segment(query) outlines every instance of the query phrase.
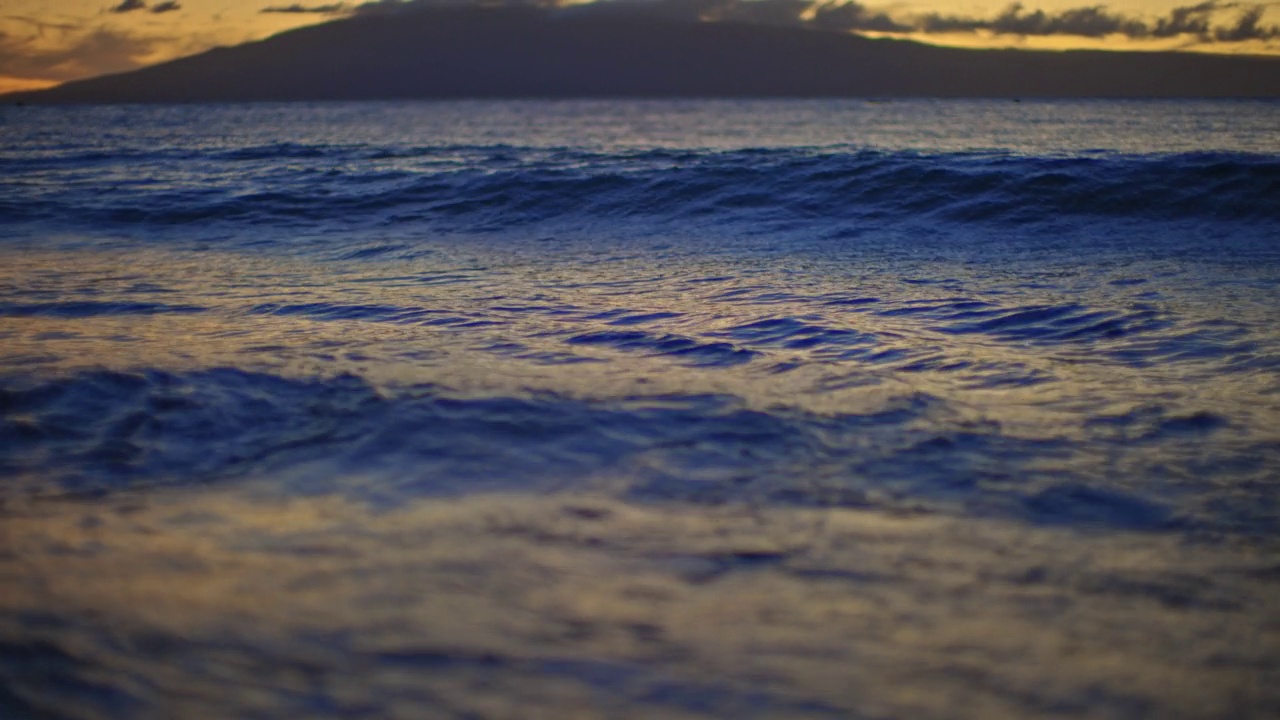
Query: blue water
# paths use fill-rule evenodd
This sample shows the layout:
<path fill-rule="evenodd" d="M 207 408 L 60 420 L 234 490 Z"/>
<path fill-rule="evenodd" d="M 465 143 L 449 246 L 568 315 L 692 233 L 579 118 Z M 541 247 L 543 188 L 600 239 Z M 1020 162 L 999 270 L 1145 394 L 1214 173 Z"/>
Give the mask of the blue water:
<path fill-rule="evenodd" d="M 758 101 L 485 102 L 0 109 L 0 587 L 0 717 L 260 717 L 1275 717 L 1280 700 L 1280 105 L 1261 102 Z"/>

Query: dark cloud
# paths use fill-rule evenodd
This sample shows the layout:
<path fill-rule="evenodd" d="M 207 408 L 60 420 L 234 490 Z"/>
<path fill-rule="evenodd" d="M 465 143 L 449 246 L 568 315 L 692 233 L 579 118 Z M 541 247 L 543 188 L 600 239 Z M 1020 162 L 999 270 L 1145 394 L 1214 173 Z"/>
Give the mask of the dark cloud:
<path fill-rule="evenodd" d="M 1252 7 L 1243 11 L 1235 25 L 1228 27 L 1218 27 L 1214 33 L 1214 38 L 1221 42 L 1236 42 L 1256 39 L 1267 40 L 1280 37 L 1280 27 L 1272 26 L 1263 27 L 1260 23 L 1263 11 L 1263 7 Z"/>
<path fill-rule="evenodd" d="M 1022 6 L 1015 4 L 997 17 L 993 24 L 993 31 L 1003 34 L 1034 35 L 1071 35 L 1094 38 L 1117 34 L 1134 36 L 1145 34 L 1145 25 L 1139 21 L 1129 19 L 1123 15 L 1110 13 L 1102 6 L 1097 6 L 1068 9 L 1056 15 L 1051 15 L 1039 10 L 1026 14 L 1021 14 Z"/>
<path fill-rule="evenodd" d="M 823 2 L 819 0 L 664 0 L 664 4 L 672 6 L 684 5 L 698 11 L 692 19 L 704 21 L 723 21 L 786 26 L 803 26 L 836 31 L 909 32 L 913 27 L 895 21 L 887 13 L 874 11 L 855 1 L 843 2 Z"/>
<path fill-rule="evenodd" d="M 176 0 L 165 0 L 149 8 L 144 0 L 122 0 L 119 5 L 114 6 L 108 9 L 108 12 L 119 14 L 147 10 L 154 14 L 161 14 L 181 10 L 183 6 Z"/>
<path fill-rule="evenodd" d="M 1097 38 L 1113 35 L 1125 35 L 1131 37 L 1144 37 L 1150 34 L 1145 23 L 1118 13 L 1112 13 L 1103 6 L 1092 6 L 1068 9 L 1054 15 L 1041 10 L 1026 13 L 1022 4 L 1016 2 L 993 18 L 988 19 L 930 14 L 919 18 L 917 26 L 921 31 L 932 33 L 988 31 L 997 34 L 1028 36 L 1070 35 Z"/>
<path fill-rule="evenodd" d="M 809 24 L 817 28 L 840 31 L 867 31 L 893 33 L 903 33 L 915 30 L 913 26 L 899 23 L 884 12 L 873 11 L 856 2 L 847 2 L 842 4 L 833 3 L 818 6 Z"/>
<path fill-rule="evenodd" d="M 144 0 L 122 0 L 119 5 L 109 8 L 109 12 L 119 14 L 137 11 L 145 10 L 147 6 Z"/>
<path fill-rule="evenodd" d="M 1210 35 L 1211 14 L 1220 9 L 1219 3 L 1209 1 L 1197 5 L 1174 8 L 1167 17 L 1159 19 L 1151 29 L 1151 36 L 1162 38 L 1192 35 L 1207 39 Z"/>
<path fill-rule="evenodd" d="M 1149 22 L 1109 10 L 1104 6 L 1088 6 L 1050 13 L 1040 10 L 1027 12 L 1020 3 L 1013 4 L 993 18 L 981 18 L 927 14 L 916 19 L 916 30 L 927 33 L 952 33 L 984 31 L 999 35 L 1038 36 L 1064 35 L 1097 38 L 1118 35 L 1134 39 L 1192 37 L 1203 42 L 1238 42 L 1248 40 L 1268 40 L 1280 37 L 1280 27 L 1261 25 L 1263 6 L 1210 1 L 1194 5 L 1175 8 L 1165 17 Z M 1233 25 L 1213 25 L 1213 16 L 1223 11 L 1239 9 L 1241 14 Z"/>
<path fill-rule="evenodd" d="M 329 15 L 346 13 L 349 9 L 349 6 L 343 3 L 311 6 L 305 6 L 295 3 L 295 4 L 284 6 L 272 6 L 264 8 L 259 12 L 264 13 L 297 14 L 325 14 Z"/>

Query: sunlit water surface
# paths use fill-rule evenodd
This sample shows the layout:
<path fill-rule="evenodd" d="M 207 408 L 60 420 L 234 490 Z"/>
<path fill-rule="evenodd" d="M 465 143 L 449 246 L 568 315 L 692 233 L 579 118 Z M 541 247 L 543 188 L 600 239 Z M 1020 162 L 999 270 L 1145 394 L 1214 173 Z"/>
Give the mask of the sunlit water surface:
<path fill-rule="evenodd" d="M 0 668 L 0 717 L 806 718 L 1277 717 L 1280 704 L 1280 116 L 1277 104 L 1165 102 L 620 102 L 615 101 L 0 109 Z"/>

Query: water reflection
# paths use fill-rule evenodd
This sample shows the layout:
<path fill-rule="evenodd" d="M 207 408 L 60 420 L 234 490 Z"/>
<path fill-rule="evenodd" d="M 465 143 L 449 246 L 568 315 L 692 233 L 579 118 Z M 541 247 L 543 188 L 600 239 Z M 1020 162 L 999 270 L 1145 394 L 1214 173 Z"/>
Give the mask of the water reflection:
<path fill-rule="evenodd" d="M 0 668 L 23 701 L 83 718 L 110 707 L 140 718 L 200 714 L 336 717 L 358 712 L 389 717 L 564 717 L 846 717 L 858 714 L 949 718 L 959 705 L 989 717 L 1024 717 L 1060 707 L 1099 718 L 1133 710 L 1163 717 L 1246 716 L 1274 702 L 1275 560 L 1149 534 L 1095 534 L 1006 523 L 850 509 L 805 510 L 634 505 L 596 494 L 490 495 L 408 502 L 390 511 L 333 496 L 281 497 L 270 482 L 229 492 L 186 489 L 116 497 L 107 503 L 45 502 L 4 518 L 5 551 L 0 566 L 7 590 L 0 599 Z M 44 677 L 33 684 L 33 659 Z M 86 700 L 101 687 L 111 695 Z"/>
<path fill-rule="evenodd" d="M 830 206 L 809 209 L 785 195 L 771 204 L 726 185 L 714 203 L 726 223 L 659 220 L 612 224 L 569 213 L 567 227 L 525 224 L 519 191 L 451 217 L 461 226 L 495 212 L 511 227 L 448 235 L 387 210 L 376 187 L 359 198 L 361 230 L 349 233 L 341 203 L 319 207 L 307 166 L 290 167 L 297 194 L 267 208 L 247 191 L 297 146 L 254 143 L 197 156 L 229 191 L 222 225 L 192 221 L 209 208 L 146 194 L 118 199 L 122 236 L 54 237 L 46 228 L 0 249 L 0 713 L 62 717 L 1019 717 L 1037 716 L 1270 717 L 1280 707 L 1276 629 L 1280 523 L 1280 339 L 1274 325 L 1276 267 L 1251 185 L 1269 178 L 1270 160 L 1246 157 L 1119 158 L 1101 166 L 1149 177 L 1153 166 L 1190 164 L 1174 189 L 1198 194 L 1190 214 L 1233 213 L 1228 236 L 1204 243 L 1194 219 L 1161 226 L 1142 202 L 1097 221 L 1085 197 L 1044 191 L 1048 207 L 1067 207 L 1077 225 L 1025 224 L 1025 207 L 1005 197 L 996 221 L 908 223 L 883 185 L 860 189 L 879 198 L 851 215 L 836 212 L 867 162 L 890 174 L 926 172 L 915 155 L 774 153 L 827 190 Z M 575 162 L 599 169 L 600 208 L 630 207 L 635 193 L 612 196 L 610 173 L 638 159 L 525 148 L 569 175 L 544 187 L 560 209 L 575 207 Z M 640 164 L 698 161 L 713 176 L 746 163 L 748 185 L 777 181 L 750 150 L 723 157 L 705 151 L 641 153 Z M 951 190 L 993 157 L 963 155 L 928 202 L 981 215 Z M 485 146 L 444 161 L 520 168 L 522 159 Z M 1052 173 L 1053 157 L 1009 162 L 1000 188 L 1021 188 L 1020 172 Z M 403 176 L 408 213 L 436 180 Z M 1239 186 L 1231 198 L 1204 192 L 1196 172 Z M 292 214 L 299 198 L 327 218 L 310 227 Z M 685 221 L 701 213 L 679 186 L 670 193 Z M 187 161 L 159 151 L 154 162 L 191 173 Z M 329 147 L 324 163 L 374 148 Z M 431 147 L 392 162 L 425 163 Z"/>

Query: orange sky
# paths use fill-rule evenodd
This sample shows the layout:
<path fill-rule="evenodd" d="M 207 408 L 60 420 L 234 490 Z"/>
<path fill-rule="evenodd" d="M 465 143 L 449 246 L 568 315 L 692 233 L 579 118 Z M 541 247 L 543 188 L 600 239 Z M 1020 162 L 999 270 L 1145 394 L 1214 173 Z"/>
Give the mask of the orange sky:
<path fill-rule="evenodd" d="M 310 12 L 261 12 L 269 7 L 337 5 L 337 0 L 4 0 L 0 15 L 0 92 L 43 87 L 73 79 L 126 70 L 223 45 L 231 45 L 268 36 L 293 27 L 332 19 L 341 15 Z M 934 43 L 986 47 L 1152 49 L 1182 48 L 1202 51 L 1270 53 L 1280 54 L 1280 37 L 1242 42 L 1205 42 L 1192 35 L 1140 40 L 1114 35 L 1102 38 L 1089 38 L 1076 35 L 1026 36 L 977 32 L 907 34 Z M 898 22 L 910 22 L 927 13 L 968 18 L 994 18 L 1009 4 L 1000 0 L 927 0 L 878 3 L 867 0 L 870 13 L 885 13 Z M 1107 11 L 1152 25 L 1176 7 L 1194 5 L 1196 0 L 1121 0 L 1104 6 Z M 1253 3 L 1217 0 L 1219 8 L 1206 15 L 1214 27 L 1231 27 Z M 1069 9 L 1091 6 L 1091 0 L 1025 0 L 1023 15 L 1041 9 L 1051 16 Z M 1280 2 L 1264 1 L 1260 25 L 1265 29 L 1280 24 Z M 818 0 L 838 5 L 842 0 Z"/>

